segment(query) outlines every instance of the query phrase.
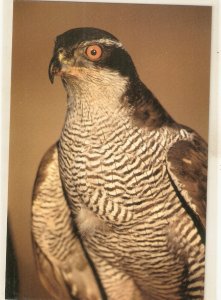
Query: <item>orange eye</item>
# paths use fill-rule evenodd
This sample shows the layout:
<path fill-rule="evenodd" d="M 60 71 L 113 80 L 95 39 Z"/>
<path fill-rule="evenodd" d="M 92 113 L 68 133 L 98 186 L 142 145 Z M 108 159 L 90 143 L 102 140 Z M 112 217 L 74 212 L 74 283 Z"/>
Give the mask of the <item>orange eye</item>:
<path fill-rule="evenodd" d="M 86 54 L 91 61 L 95 61 L 99 60 L 102 54 L 102 48 L 100 46 L 96 45 L 93 45 L 89 46 L 86 50 Z"/>

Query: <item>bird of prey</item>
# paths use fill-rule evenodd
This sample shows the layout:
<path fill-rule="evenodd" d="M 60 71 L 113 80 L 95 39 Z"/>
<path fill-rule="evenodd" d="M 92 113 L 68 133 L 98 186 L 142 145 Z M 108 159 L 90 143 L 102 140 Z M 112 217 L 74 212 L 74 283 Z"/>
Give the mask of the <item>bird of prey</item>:
<path fill-rule="evenodd" d="M 204 289 L 204 274 L 207 164 L 207 144 L 195 131 L 174 121 L 153 94 L 140 79 L 130 56 L 118 39 L 108 32 L 99 29 L 86 27 L 68 30 L 56 38 L 54 51 L 49 66 L 49 77 L 52 84 L 55 76 L 60 76 L 67 95 L 67 110 L 64 124 L 59 140 L 47 152 L 41 162 L 34 187 L 32 213 L 32 229 L 34 249 L 37 265 L 42 282 L 55 299 L 69 299 L 152 300 L 203 299 Z"/>

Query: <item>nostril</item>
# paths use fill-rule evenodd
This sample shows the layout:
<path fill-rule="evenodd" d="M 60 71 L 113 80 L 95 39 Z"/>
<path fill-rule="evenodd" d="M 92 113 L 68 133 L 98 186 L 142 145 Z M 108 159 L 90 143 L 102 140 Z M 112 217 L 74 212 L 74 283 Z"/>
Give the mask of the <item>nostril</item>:
<path fill-rule="evenodd" d="M 57 51 L 59 54 L 63 54 L 64 53 L 64 49 L 63 48 L 59 48 L 61 49 L 57 49 L 59 50 Z"/>

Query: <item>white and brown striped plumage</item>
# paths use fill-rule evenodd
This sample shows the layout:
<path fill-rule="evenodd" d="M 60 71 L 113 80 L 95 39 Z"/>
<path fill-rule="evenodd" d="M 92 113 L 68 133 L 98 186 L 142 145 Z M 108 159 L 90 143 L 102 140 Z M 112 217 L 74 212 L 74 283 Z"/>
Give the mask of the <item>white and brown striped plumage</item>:
<path fill-rule="evenodd" d="M 56 299 L 78 299 L 99 299 L 100 293 L 92 271 L 86 258 L 80 242 L 76 235 L 73 227 L 73 223 L 70 211 L 64 195 L 60 178 L 58 164 L 58 155 L 56 145 L 50 148 L 41 163 L 36 180 L 33 195 L 32 218 L 32 225 L 33 243 L 39 275 L 44 285 Z"/>
<path fill-rule="evenodd" d="M 150 91 L 141 82 L 130 57 L 116 38 L 106 32 L 91 28 L 79 28 L 67 32 L 57 38 L 53 57 L 49 67 L 49 75 L 52 82 L 56 74 L 61 76 L 68 95 L 68 104 L 65 122 L 59 141 L 46 156 L 36 181 L 33 202 L 33 235 L 36 248 L 36 256 L 44 282 L 54 282 L 48 287 L 52 294 L 55 285 L 55 294 L 64 289 L 68 296 L 75 285 L 78 290 L 78 296 L 82 294 L 84 284 L 88 285 L 88 297 L 93 300 L 91 290 L 95 284 L 94 299 L 156 300 L 203 299 L 206 189 L 206 144 L 195 132 L 174 122 Z M 85 267 L 85 277 L 80 275 L 75 266 L 82 259 Z M 63 277 L 58 285 L 55 273 Z M 69 299 L 64 295 L 58 299 Z M 94 51 L 88 54 L 88 48 Z M 81 299 L 87 299 L 84 293 Z"/>

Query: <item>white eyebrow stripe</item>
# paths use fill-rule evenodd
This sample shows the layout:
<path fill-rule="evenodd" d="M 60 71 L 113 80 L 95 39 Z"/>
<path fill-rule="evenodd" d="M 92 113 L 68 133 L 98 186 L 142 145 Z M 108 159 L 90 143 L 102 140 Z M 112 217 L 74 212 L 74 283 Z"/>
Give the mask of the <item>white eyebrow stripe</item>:
<path fill-rule="evenodd" d="M 81 43 L 82 46 L 85 46 L 95 43 L 103 44 L 109 46 L 115 45 L 116 46 L 119 48 L 123 48 L 123 46 L 121 42 L 113 40 L 107 39 L 102 38 L 102 39 L 93 40 Z"/>

